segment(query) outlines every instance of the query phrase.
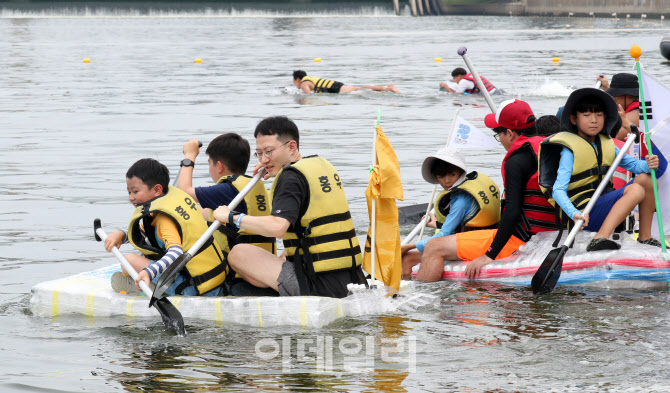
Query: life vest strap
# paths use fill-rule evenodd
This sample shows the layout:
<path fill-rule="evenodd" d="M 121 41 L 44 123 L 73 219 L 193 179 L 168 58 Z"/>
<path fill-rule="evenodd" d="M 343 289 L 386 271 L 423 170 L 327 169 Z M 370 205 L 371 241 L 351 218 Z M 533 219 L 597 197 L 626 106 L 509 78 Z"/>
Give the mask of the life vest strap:
<path fill-rule="evenodd" d="M 525 203 L 521 206 L 523 207 L 524 211 L 531 211 L 540 213 L 544 213 L 553 214 L 555 209 L 551 206 L 534 205 L 534 204 Z"/>
<path fill-rule="evenodd" d="M 355 228 L 350 230 L 343 232 L 339 232 L 326 235 L 319 236 L 313 237 L 305 237 L 304 243 L 311 247 L 316 245 L 342 240 L 348 240 L 356 236 Z"/>
<path fill-rule="evenodd" d="M 311 232 L 311 228 L 323 225 L 344 221 L 351 219 L 350 211 L 347 211 L 343 213 L 329 215 L 320 217 L 311 221 L 305 230 L 305 234 L 307 235 Z"/>
<path fill-rule="evenodd" d="M 593 168 L 571 176 L 570 183 L 572 183 L 586 179 L 593 176 L 600 176 L 606 174 L 610 167 L 611 166 L 604 165 L 602 166 Z"/>

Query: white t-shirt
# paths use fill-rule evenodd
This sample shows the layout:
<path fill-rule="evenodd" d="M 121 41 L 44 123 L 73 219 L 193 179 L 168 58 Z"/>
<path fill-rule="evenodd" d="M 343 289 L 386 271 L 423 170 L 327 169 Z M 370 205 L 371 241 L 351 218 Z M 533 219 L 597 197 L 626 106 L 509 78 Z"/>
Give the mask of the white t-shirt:
<path fill-rule="evenodd" d="M 475 88 L 475 82 L 465 79 L 461 79 L 458 84 L 456 88 L 451 90 L 453 90 L 457 93 L 462 93 L 466 91 L 466 90 L 470 90 Z M 489 91 L 489 93 L 493 93 L 496 89 L 494 88 L 493 90 Z"/>

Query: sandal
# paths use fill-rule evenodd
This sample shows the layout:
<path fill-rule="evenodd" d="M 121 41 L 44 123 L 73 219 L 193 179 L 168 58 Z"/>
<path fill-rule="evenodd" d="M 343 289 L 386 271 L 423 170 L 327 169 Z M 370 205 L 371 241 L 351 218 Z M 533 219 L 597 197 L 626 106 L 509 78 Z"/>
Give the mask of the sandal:
<path fill-rule="evenodd" d="M 638 243 L 652 246 L 659 247 L 659 248 L 663 246 L 662 245 L 659 240 L 653 238 L 649 238 L 649 239 L 642 241 L 641 242 L 638 238 Z"/>
<path fill-rule="evenodd" d="M 621 245 L 611 240 L 604 238 L 593 238 L 586 248 L 587 251 L 614 250 L 617 250 L 621 248 Z"/>

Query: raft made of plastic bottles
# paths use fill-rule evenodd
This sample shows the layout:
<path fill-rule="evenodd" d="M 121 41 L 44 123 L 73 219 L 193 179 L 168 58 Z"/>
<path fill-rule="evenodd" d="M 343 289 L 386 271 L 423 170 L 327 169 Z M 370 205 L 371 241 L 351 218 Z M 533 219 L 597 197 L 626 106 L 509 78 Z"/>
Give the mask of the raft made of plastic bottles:
<path fill-rule="evenodd" d="M 368 289 L 363 285 L 350 285 L 351 295 L 341 299 L 313 296 L 279 297 L 230 297 L 174 296 L 168 297 L 185 319 L 197 319 L 211 321 L 218 325 L 235 324 L 259 327 L 288 326 L 299 326 L 305 328 L 319 328 L 341 318 L 375 314 L 396 309 L 398 303 L 388 297 L 383 284 L 374 289 Z M 30 307 L 33 314 L 37 316 L 48 317 L 70 314 L 80 314 L 89 318 L 122 317 L 129 319 L 145 317 L 154 317 L 160 322 L 160 316 L 156 309 L 149 306 L 149 299 L 143 295 L 136 296 L 117 293 L 112 290 L 110 282 L 112 274 L 120 270 L 120 266 L 115 264 L 110 266 L 38 284 L 33 287 Z M 411 292 L 413 282 L 403 281 L 400 287 L 400 294 Z"/>
<path fill-rule="evenodd" d="M 586 247 L 595 234 L 592 232 L 580 231 L 577 236 L 573 247 L 569 249 L 564 258 L 560 278 L 557 285 L 569 285 L 611 288 L 667 289 L 670 281 L 670 262 L 664 260 L 661 248 L 638 243 L 629 233 L 619 233 L 617 242 L 623 246 L 618 250 L 587 252 Z M 481 268 L 480 275 L 474 280 L 496 282 L 518 286 L 530 286 L 532 277 L 552 249 L 558 232 L 550 231 L 533 236 L 529 242 L 520 247 L 518 251 L 509 257 L 498 260 Z M 464 273 L 467 262 L 457 261 L 445 261 L 443 280 L 464 281 L 468 280 Z M 557 247 L 560 247 L 567 234 L 566 230 Z M 419 270 L 419 264 L 413 268 L 413 276 Z"/>

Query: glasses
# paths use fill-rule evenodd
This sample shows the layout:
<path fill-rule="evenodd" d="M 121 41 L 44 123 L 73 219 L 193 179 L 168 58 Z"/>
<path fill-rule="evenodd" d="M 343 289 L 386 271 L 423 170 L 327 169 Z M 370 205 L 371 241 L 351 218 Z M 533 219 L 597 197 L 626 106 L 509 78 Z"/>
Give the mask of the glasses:
<path fill-rule="evenodd" d="M 500 135 L 501 134 L 497 133 L 494 135 L 494 139 L 498 142 L 500 142 Z"/>
<path fill-rule="evenodd" d="M 255 157 L 260 158 L 261 155 L 265 156 L 267 158 L 271 158 L 272 153 L 276 150 L 282 147 L 291 142 L 290 140 L 275 148 L 270 150 L 266 150 L 262 151 L 259 153 L 259 151 L 256 151 L 254 154 Z"/>

